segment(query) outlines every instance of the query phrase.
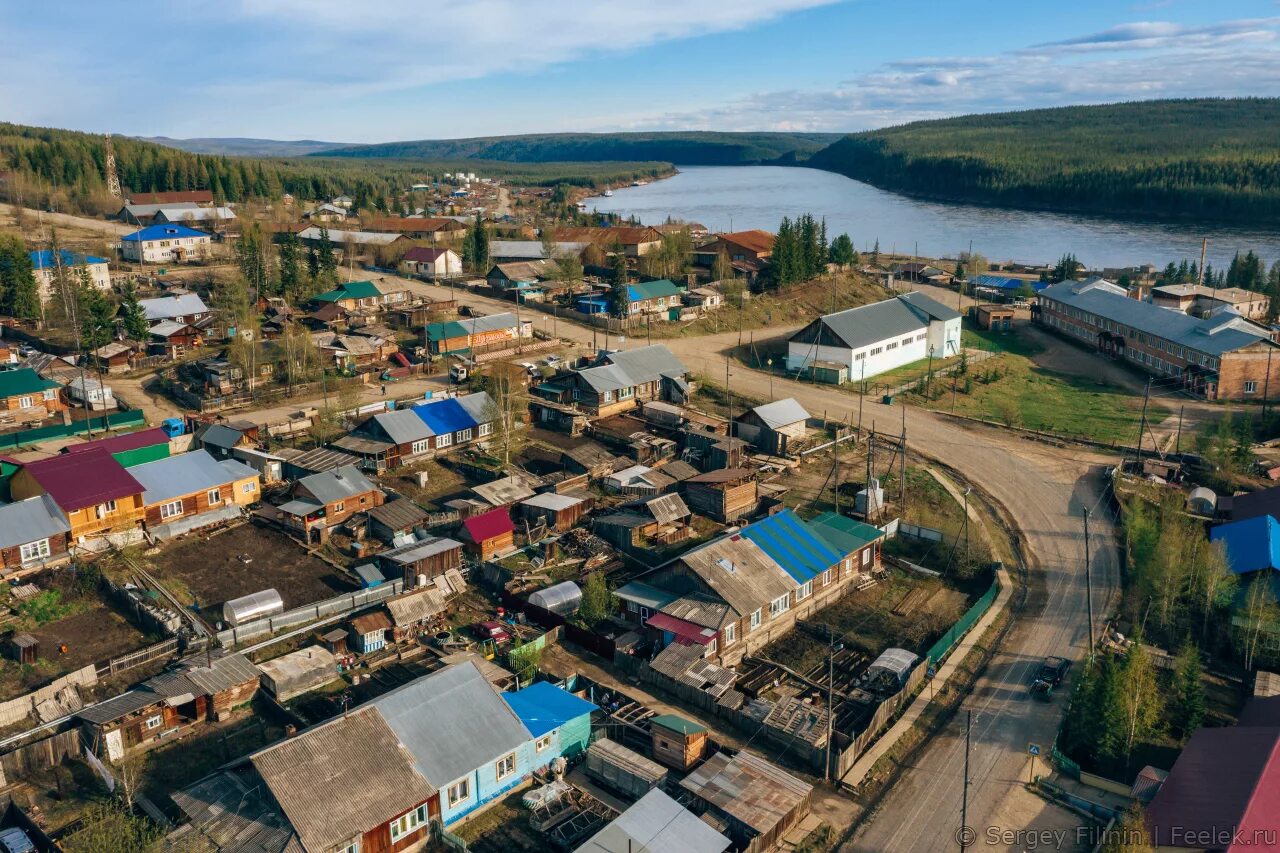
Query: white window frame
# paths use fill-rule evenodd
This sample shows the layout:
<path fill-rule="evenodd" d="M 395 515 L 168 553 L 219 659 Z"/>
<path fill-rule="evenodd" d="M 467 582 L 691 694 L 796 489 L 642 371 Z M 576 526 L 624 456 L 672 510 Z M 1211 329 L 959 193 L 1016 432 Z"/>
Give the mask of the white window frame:
<path fill-rule="evenodd" d="M 1248 394 L 1256 393 L 1257 389 L 1257 381 L 1249 380 L 1243 383 L 1243 393 Z"/>
<path fill-rule="evenodd" d="M 163 724 L 163 715 L 156 715 L 146 719 L 144 722 L 144 726 L 146 730 L 151 731 L 160 728 Z"/>
<path fill-rule="evenodd" d="M 822 575 L 822 584 L 824 588 L 830 584 L 831 580 L 831 570 L 829 569 L 824 571 Z"/>
<path fill-rule="evenodd" d="M 812 595 L 813 585 L 812 579 L 799 586 L 796 591 L 796 601 L 798 602 L 803 600 Z"/>
<path fill-rule="evenodd" d="M 861 555 L 861 563 L 864 568 L 871 564 L 872 556 L 872 547 L 867 547 L 862 550 Z"/>
<path fill-rule="evenodd" d="M 750 614 L 750 631 L 753 632 L 761 627 L 763 621 L 762 618 L 762 608 L 758 608 Z"/>
<path fill-rule="evenodd" d="M 248 481 L 242 485 L 242 493 L 249 494 L 255 493 L 257 489 L 257 485 L 255 481 Z"/>
<path fill-rule="evenodd" d="M 117 503 L 115 499 L 111 499 L 95 507 L 95 515 L 98 520 L 103 520 L 110 514 L 116 512 L 118 508 Z"/>
<path fill-rule="evenodd" d="M 46 401 L 51 401 L 56 400 L 57 396 L 57 389 L 46 389 L 43 393 L 43 399 Z"/>
<path fill-rule="evenodd" d="M 473 436 L 473 431 L 469 428 L 457 431 L 456 438 L 456 443 L 462 443 L 471 440 Z"/>
<path fill-rule="evenodd" d="M 449 808 L 453 808 L 459 804 L 468 800 L 471 796 L 470 787 L 470 777 L 465 777 L 447 788 L 447 800 Z"/>
<path fill-rule="evenodd" d="M 20 546 L 20 558 L 23 563 L 49 557 L 51 553 L 50 546 L 50 540 L 46 538 L 44 539 L 24 544 Z"/>
<path fill-rule="evenodd" d="M 182 515 L 184 511 L 184 505 L 182 499 L 178 499 L 162 504 L 160 508 L 161 520 L 177 517 Z"/>
<path fill-rule="evenodd" d="M 773 600 L 770 604 L 770 618 L 775 619 L 787 612 L 790 608 L 790 594 L 788 593 Z"/>
<path fill-rule="evenodd" d="M 717 638 L 713 636 L 707 646 L 707 654 L 714 654 L 717 652 L 718 648 Z"/>
<path fill-rule="evenodd" d="M 26 395 L 19 397 L 19 408 L 25 409 L 33 407 L 33 396 Z"/>
<path fill-rule="evenodd" d="M 552 735 L 549 733 L 535 740 L 535 748 L 536 752 L 540 753 L 551 747 L 552 739 Z"/>
<path fill-rule="evenodd" d="M 499 759 L 495 764 L 495 780 L 501 781 L 509 777 L 515 773 L 517 768 L 517 758 L 515 752 L 511 752 Z M 504 773 L 504 765 L 507 766 Z"/>
<path fill-rule="evenodd" d="M 392 843 L 396 843 L 402 838 L 412 833 L 421 827 L 427 825 L 427 808 L 424 804 L 392 820 L 389 825 Z"/>
<path fill-rule="evenodd" d="M 493 426 L 492 423 L 486 422 L 478 425 L 478 435 L 483 437 L 492 433 Z"/>
<path fill-rule="evenodd" d="M 221 489 L 219 488 L 209 489 L 207 493 L 207 500 L 210 505 L 222 503 Z"/>
<path fill-rule="evenodd" d="M 360 839 L 356 839 L 350 843 L 345 847 L 341 848 L 337 853 L 360 853 L 361 843 Z"/>
<path fill-rule="evenodd" d="M 430 443 L 429 439 L 423 439 L 412 442 L 411 447 L 411 455 L 418 455 L 427 452 L 430 448 Z"/>
<path fill-rule="evenodd" d="M 601 398 L 602 402 L 608 403 L 613 401 L 614 399 L 613 391 L 609 390 L 601 392 Z"/>
<path fill-rule="evenodd" d="M 630 386 L 619 389 L 618 394 L 618 399 L 622 400 L 630 399 L 634 396 L 635 388 Z"/>
<path fill-rule="evenodd" d="M 447 447 L 452 444 L 452 434 L 442 434 L 437 436 L 436 437 L 436 449 Z"/>
<path fill-rule="evenodd" d="M 726 648 L 736 642 L 736 631 L 737 627 L 736 623 L 730 623 L 725 625 L 722 633 L 724 644 Z"/>

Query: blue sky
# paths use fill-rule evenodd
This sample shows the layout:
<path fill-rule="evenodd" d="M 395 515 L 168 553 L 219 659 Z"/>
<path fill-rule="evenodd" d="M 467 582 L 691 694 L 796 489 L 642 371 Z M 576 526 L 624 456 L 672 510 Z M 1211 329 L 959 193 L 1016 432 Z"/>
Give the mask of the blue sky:
<path fill-rule="evenodd" d="M 849 131 L 953 114 L 1067 104 L 1184 96 L 1280 95 L 1280 4 L 1272 0 L 1123 0 L 1056 3 L 1039 0 L 438 0 L 226 0 L 212 3 L 95 0 L 0 0 L 0 120 L 142 135 L 304 138 L 357 142 L 531 132 L 637 129 L 806 130 Z"/>

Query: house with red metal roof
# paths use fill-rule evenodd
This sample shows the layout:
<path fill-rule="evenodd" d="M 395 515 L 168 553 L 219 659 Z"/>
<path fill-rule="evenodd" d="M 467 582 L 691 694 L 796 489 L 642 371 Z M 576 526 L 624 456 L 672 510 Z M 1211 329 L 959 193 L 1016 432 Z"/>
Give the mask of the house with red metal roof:
<path fill-rule="evenodd" d="M 26 463 L 12 478 L 10 486 L 12 497 L 16 500 L 47 494 L 67 517 L 72 542 L 82 542 L 89 537 L 132 530 L 140 526 L 144 518 L 143 487 L 110 452 L 100 446 L 77 453 L 70 453 Z"/>
<path fill-rule="evenodd" d="M 514 548 L 514 525 L 506 508 L 499 508 L 468 518 L 463 522 L 462 535 L 467 544 L 466 550 L 484 560 L 506 553 Z"/>

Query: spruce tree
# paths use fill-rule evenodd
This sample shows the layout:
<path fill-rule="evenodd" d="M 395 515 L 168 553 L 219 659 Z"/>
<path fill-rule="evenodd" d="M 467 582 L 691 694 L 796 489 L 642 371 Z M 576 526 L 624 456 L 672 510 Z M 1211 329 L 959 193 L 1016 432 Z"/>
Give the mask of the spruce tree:
<path fill-rule="evenodd" d="M 1204 673 L 1199 650 L 1189 639 L 1183 645 L 1175 661 L 1174 670 L 1174 686 L 1173 721 L 1182 741 L 1185 742 L 1202 723 L 1206 712 L 1206 699 L 1203 679 Z"/>
<path fill-rule="evenodd" d="M 122 324 L 126 337 L 134 341 L 145 342 L 149 335 L 149 325 L 144 310 L 140 304 L 134 285 L 131 282 L 125 286 L 122 298 L 120 315 L 122 320 Z"/>

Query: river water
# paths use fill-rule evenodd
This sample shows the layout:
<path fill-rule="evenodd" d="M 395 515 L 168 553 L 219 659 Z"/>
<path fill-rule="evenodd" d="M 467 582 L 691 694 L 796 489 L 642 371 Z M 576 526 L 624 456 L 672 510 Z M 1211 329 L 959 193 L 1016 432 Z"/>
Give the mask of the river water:
<path fill-rule="evenodd" d="M 760 229 L 775 231 L 782 217 L 810 213 L 826 220 L 830 237 L 848 232 L 860 251 L 869 251 L 878 238 L 882 251 L 950 258 L 970 248 L 994 261 L 1013 260 L 1026 263 L 1055 262 L 1063 253 L 1072 253 L 1089 268 L 1114 267 L 1153 263 L 1162 268 L 1168 261 L 1199 260 L 1202 237 L 1209 239 L 1208 258 L 1215 269 L 1224 269 L 1236 251 L 1252 250 L 1270 263 L 1280 257 L 1280 229 L 1225 225 L 1123 220 L 1080 214 L 1017 210 L 921 200 L 885 191 L 834 173 L 808 168 L 759 166 L 682 167 L 678 175 L 643 186 L 617 189 L 612 197 L 587 198 L 587 209 L 638 217 L 644 224 L 660 224 L 670 218 L 699 223 L 714 231 Z"/>

